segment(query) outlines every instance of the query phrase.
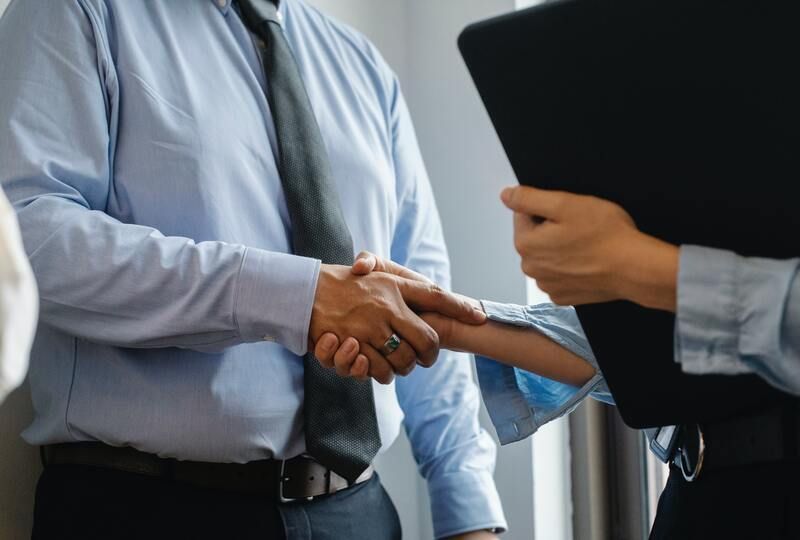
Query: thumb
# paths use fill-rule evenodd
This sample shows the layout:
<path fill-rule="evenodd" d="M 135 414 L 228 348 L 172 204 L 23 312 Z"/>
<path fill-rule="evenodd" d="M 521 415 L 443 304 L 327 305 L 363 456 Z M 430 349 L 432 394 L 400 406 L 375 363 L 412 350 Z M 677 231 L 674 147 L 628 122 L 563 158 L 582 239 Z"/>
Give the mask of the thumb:
<path fill-rule="evenodd" d="M 362 251 L 357 257 L 352 267 L 351 272 L 356 275 L 366 275 L 374 271 L 378 265 L 378 260 L 375 255 L 367 251 Z"/>
<path fill-rule="evenodd" d="M 568 201 L 573 195 L 564 192 L 544 190 L 527 186 L 517 186 L 504 189 L 501 194 L 501 199 L 506 206 L 515 212 L 546 219 L 556 221 L 563 216 L 564 208 Z"/>

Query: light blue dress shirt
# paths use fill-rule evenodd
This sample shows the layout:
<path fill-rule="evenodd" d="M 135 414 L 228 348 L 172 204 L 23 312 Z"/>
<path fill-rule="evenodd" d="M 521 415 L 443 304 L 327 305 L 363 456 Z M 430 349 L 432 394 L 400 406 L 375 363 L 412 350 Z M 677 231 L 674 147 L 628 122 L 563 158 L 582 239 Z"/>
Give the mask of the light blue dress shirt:
<path fill-rule="evenodd" d="M 290 224 L 275 161 L 276 137 L 264 89 L 264 74 L 252 39 L 228 0 L 13 0 L 0 23 L 0 178 L 17 212 L 25 245 L 41 291 L 41 323 L 33 353 L 30 376 L 36 417 L 23 436 L 32 444 L 96 440 L 181 459 L 221 462 L 293 457 L 303 452 L 303 358 L 320 262 L 291 255 Z M 281 1 L 284 24 L 320 125 L 356 251 L 367 249 L 414 269 L 447 287 L 449 281 L 448 259 L 437 211 L 410 120 L 397 80 L 377 51 L 361 36 L 298 0 Z M 478 422 L 479 394 L 465 356 L 443 353 L 434 369 L 420 370 L 391 386 L 374 385 L 383 448 L 393 443 L 404 420 L 420 470 L 428 481 L 437 536 L 506 525 L 492 477 L 496 448 Z"/>

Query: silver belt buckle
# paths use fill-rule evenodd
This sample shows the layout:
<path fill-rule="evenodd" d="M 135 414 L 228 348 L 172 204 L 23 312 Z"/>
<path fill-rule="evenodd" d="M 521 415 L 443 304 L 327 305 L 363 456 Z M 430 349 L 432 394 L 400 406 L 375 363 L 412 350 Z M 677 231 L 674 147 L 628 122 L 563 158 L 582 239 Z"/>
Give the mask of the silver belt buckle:
<path fill-rule="evenodd" d="M 680 468 L 684 478 L 688 482 L 694 482 L 701 474 L 703 467 L 705 448 L 704 436 L 701 428 L 699 424 L 695 424 L 697 437 L 697 454 L 696 465 L 692 469 L 686 448 L 685 439 L 681 445 L 680 454 Z M 684 432 L 684 437 L 689 437 L 688 433 Z"/>

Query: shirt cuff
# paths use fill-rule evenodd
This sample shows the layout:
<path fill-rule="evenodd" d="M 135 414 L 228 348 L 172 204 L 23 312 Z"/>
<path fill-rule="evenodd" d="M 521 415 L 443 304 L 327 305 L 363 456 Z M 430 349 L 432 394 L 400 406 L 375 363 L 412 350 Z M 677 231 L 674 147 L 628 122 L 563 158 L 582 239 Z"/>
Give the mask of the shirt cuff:
<path fill-rule="evenodd" d="M 586 338 L 574 309 L 547 304 L 532 306 L 522 306 L 482 301 L 483 307 L 489 319 L 500 323 L 531 328 L 588 361 L 597 371 L 596 375 L 580 388 L 565 384 L 497 362 L 493 359 L 476 356 L 476 365 L 483 398 L 501 444 L 507 444 L 521 440 L 533 434 L 543 425 L 572 411 L 589 395 L 601 401 L 613 404 L 612 398 Z"/>
<path fill-rule="evenodd" d="M 234 315 L 241 339 L 245 342 L 270 341 L 279 343 L 296 355 L 305 355 L 308 347 L 308 333 L 321 262 L 317 260 L 293 255 L 249 248 L 245 252 L 240 273 Z"/>
<path fill-rule="evenodd" d="M 739 334 L 737 290 L 738 256 L 732 252 L 689 245 L 681 247 L 680 264 L 678 280 L 678 296 L 675 335 L 675 356 L 685 373 L 700 375 L 713 373 L 731 375 L 751 373 L 751 369 L 740 360 L 738 346 Z"/>
<path fill-rule="evenodd" d="M 428 489 L 432 504 L 433 522 L 435 538 L 439 539 L 475 531 L 496 529 L 498 533 L 507 530 L 507 525 L 499 495 L 494 482 L 492 471 L 464 470 L 437 476 L 428 480 Z"/>
<path fill-rule="evenodd" d="M 779 359 L 783 357 L 781 335 L 787 302 L 798 265 L 798 260 L 779 260 L 741 257 L 732 252 L 695 246 L 682 246 L 678 290 L 678 309 L 675 339 L 676 361 L 680 362 L 684 372 L 692 374 L 714 374 L 733 375 L 747 373 L 765 373 L 758 361 L 765 359 Z"/>

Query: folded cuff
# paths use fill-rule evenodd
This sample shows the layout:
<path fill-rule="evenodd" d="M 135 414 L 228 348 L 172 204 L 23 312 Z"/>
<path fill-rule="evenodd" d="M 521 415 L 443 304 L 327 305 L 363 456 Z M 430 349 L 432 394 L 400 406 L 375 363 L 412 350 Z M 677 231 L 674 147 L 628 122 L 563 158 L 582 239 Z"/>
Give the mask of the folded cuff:
<path fill-rule="evenodd" d="M 473 531 L 496 529 L 500 532 L 508 529 L 499 495 L 496 488 L 491 471 L 464 470 L 450 473 L 429 479 L 428 484 L 429 493 L 432 503 L 434 532 L 437 539 L 444 538 Z"/>
<path fill-rule="evenodd" d="M 242 342 L 268 341 L 280 343 L 294 354 L 302 355 L 307 352 L 309 327 L 321 262 L 314 259 L 256 249 L 248 247 L 242 263 L 234 315 Z"/>
<path fill-rule="evenodd" d="M 753 372 L 750 368 L 739 359 L 738 343 L 739 337 L 738 283 L 738 256 L 732 252 L 695 246 L 682 246 L 678 282 L 678 299 L 675 335 L 675 355 L 684 372 L 697 375 L 714 373 L 731 375 Z"/>
<path fill-rule="evenodd" d="M 536 331 L 589 362 L 597 371 L 596 375 L 580 388 L 565 384 L 503 364 L 489 358 L 476 356 L 476 364 L 482 395 L 501 444 L 507 444 L 521 440 L 535 433 L 541 426 L 574 410 L 581 401 L 590 395 L 596 399 L 613 404 L 613 400 L 609 392 L 574 309 L 570 307 L 562 307 L 547 303 L 533 306 L 522 306 L 511 304 L 501 304 L 483 300 L 482 304 L 489 319 L 500 323 L 529 328 Z"/>

